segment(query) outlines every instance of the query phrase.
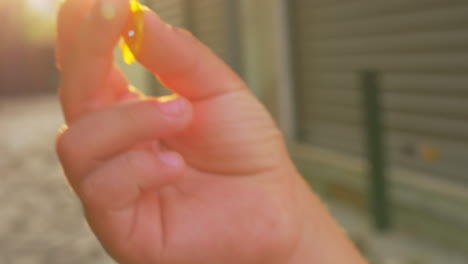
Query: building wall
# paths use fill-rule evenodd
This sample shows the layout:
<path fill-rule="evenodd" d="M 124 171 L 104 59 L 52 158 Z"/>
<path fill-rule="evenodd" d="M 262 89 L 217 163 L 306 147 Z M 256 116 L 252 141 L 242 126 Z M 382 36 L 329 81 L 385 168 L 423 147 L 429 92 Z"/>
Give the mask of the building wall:
<path fill-rule="evenodd" d="M 305 143 L 332 149 L 352 155 L 363 156 L 365 143 L 363 139 L 362 84 L 360 74 L 367 70 L 378 71 L 386 137 L 386 149 L 389 167 L 403 167 L 426 173 L 443 180 L 457 182 L 468 186 L 468 86 L 468 31 L 467 2 L 454 0 L 380 1 L 347 1 L 331 2 L 295 0 L 290 1 L 292 24 L 296 86 L 298 97 L 297 113 L 301 121 L 298 128 L 301 140 Z"/>
<path fill-rule="evenodd" d="M 468 241 L 461 234 L 467 231 L 468 177 L 468 92 L 466 88 L 468 84 L 468 53 L 467 2 L 455 0 L 375 1 L 366 0 L 350 1 L 293 0 L 289 2 L 292 55 L 298 138 L 291 151 L 304 175 L 326 194 L 367 210 L 370 199 L 368 195 L 368 167 L 366 151 L 365 120 L 362 73 L 371 70 L 378 73 L 378 90 L 381 97 L 381 107 L 383 115 L 384 148 L 393 222 L 400 228 L 430 236 L 449 245 L 454 245 L 467 251 Z"/>

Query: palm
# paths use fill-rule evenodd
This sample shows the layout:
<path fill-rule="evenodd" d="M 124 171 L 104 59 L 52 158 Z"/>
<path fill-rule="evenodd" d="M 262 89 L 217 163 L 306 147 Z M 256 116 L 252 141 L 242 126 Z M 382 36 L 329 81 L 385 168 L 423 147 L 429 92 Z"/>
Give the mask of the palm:
<path fill-rule="evenodd" d="M 258 263 L 280 261 L 290 252 L 291 240 L 295 239 L 297 226 L 293 219 L 294 203 L 290 186 L 284 167 L 289 162 L 284 152 L 278 152 L 278 146 L 282 146 L 282 140 L 273 123 L 263 108 L 250 93 L 244 91 L 222 95 L 208 100 L 194 102 L 194 120 L 188 129 L 175 137 L 163 140 L 164 145 L 182 154 L 189 167 L 186 174 L 177 184 L 156 190 L 148 191 L 131 207 L 115 213 L 111 218 L 88 219 L 98 234 L 101 226 L 113 227 L 101 239 L 113 242 L 106 243 L 110 252 L 126 252 L 121 248 L 127 248 L 129 253 L 124 253 L 119 259 L 129 259 L 128 263 L 134 263 L 142 256 L 158 256 L 162 263 Z M 291 218 L 277 218 L 280 212 Z M 228 259 L 233 253 L 238 256 L 235 260 Z M 239 102 L 234 106 L 225 102 Z"/>

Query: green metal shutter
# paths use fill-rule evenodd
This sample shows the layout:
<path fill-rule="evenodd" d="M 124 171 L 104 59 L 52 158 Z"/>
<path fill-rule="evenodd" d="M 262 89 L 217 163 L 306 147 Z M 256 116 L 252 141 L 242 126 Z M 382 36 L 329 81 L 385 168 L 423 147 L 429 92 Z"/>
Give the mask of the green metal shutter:
<path fill-rule="evenodd" d="M 303 142 L 355 155 L 363 155 L 363 144 L 359 72 L 368 69 L 374 69 L 380 72 L 383 104 L 385 114 L 386 148 L 390 167 L 406 167 L 450 180 L 468 183 L 468 2 L 464 0 L 352 0 L 291 0 L 290 4 L 293 45 L 299 137 Z M 432 161 L 424 160 L 418 153 L 425 150 L 439 153 L 439 159 Z"/>

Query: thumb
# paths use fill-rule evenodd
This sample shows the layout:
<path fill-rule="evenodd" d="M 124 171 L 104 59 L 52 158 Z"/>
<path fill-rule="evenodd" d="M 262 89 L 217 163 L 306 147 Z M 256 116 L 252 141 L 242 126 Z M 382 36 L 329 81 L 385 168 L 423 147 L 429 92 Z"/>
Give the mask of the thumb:
<path fill-rule="evenodd" d="M 199 100 L 233 91 L 246 89 L 246 86 L 239 76 L 235 73 L 219 58 L 207 47 L 189 33 L 181 29 L 175 28 L 167 24 L 156 14 L 148 8 L 140 8 L 132 17 L 127 25 L 124 35 L 125 40 L 139 62 L 158 77 L 167 88 L 191 100 Z"/>
<path fill-rule="evenodd" d="M 222 174 L 252 174 L 256 172 L 268 170 L 278 165 L 280 159 L 284 157 L 285 148 L 281 133 L 264 107 L 252 94 L 240 77 L 208 48 L 187 32 L 167 25 L 155 13 L 148 9 L 144 9 L 143 14 L 135 16 L 127 26 L 126 31 L 133 34 L 125 34 L 125 40 L 139 62 L 152 72 L 171 90 L 192 101 L 194 109 L 194 117 L 190 127 L 176 138 L 167 142 L 168 146 L 173 149 L 178 150 L 191 165 L 201 170 Z M 142 20 L 143 24 L 142 31 L 138 30 Z"/>

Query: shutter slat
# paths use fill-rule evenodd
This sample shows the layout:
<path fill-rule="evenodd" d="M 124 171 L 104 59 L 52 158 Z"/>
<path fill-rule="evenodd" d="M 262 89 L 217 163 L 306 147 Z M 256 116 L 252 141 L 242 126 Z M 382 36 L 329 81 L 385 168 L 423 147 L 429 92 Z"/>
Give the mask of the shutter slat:
<path fill-rule="evenodd" d="M 311 17 L 311 21 L 316 24 L 329 22 L 332 21 L 342 21 L 359 20 L 365 17 L 372 17 L 381 16 L 398 13 L 414 13 L 415 11 L 439 8 L 444 7 L 461 6 L 459 5 L 467 2 L 463 0 L 404 0 L 378 1 L 377 5 L 375 0 L 366 0 L 364 1 L 347 2 L 338 6 L 334 6 L 321 8 L 312 8 L 304 9 L 303 12 L 307 12 Z"/>
<path fill-rule="evenodd" d="M 228 51 L 227 34 L 226 13 L 225 0 L 198 0 L 192 2 L 193 22 L 192 29 L 195 36 L 214 51 L 220 57 L 225 60 L 229 59 Z"/>
<path fill-rule="evenodd" d="M 359 55 L 322 56 L 314 56 L 314 61 L 308 61 L 302 65 L 306 67 L 326 71 L 360 71 L 366 69 L 374 69 L 379 71 L 410 72 L 420 73 L 424 72 L 459 73 L 468 71 L 468 52 L 447 52 L 441 53 L 435 53 L 429 52 L 423 53 L 399 54 Z"/>
<path fill-rule="evenodd" d="M 307 24 L 308 29 L 299 31 L 298 33 L 300 38 L 322 39 L 329 38 L 336 38 L 345 39 L 350 37 L 376 35 L 383 35 L 408 32 L 418 32 L 442 30 L 448 30 L 456 28 L 466 28 L 468 21 L 468 5 L 466 4 L 461 6 L 421 10 L 405 14 L 393 14 L 368 18 L 364 18 L 359 20 L 339 22 L 320 25 L 314 24 L 311 20 L 310 14 L 307 14 L 302 17 L 300 16 L 294 19 L 296 24 Z"/>
<path fill-rule="evenodd" d="M 468 75 L 464 73 L 458 74 L 454 74 L 450 73 L 446 74 L 412 73 L 384 73 L 380 75 L 381 88 L 385 91 L 392 92 L 402 92 L 410 94 L 428 94 L 442 96 L 449 96 L 464 97 L 468 96 Z M 317 89 L 359 89 L 359 74 L 355 72 L 331 72 L 309 71 L 307 75 L 301 76 L 301 80 L 308 88 L 306 91 Z"/>
<path fill-rule="evenodd" d="M 401 166 L 411 169 L 415 169 L 433 174 L 435 173 L 441 175 L 447 179 L 461 182 L 468 183 L 468 177 L 463 172 L 468 170 L 468 165 L 464 159 L 468 154 L 468 145 L 459 145 L 457 141 L 443 140 L 437 138 L 423 137 L 419 135 L 414 135 L 397 132 L 389 132 L 387 135 L 386 149 L 389 164 L 397 163 Z M 322 147 L 331 148 L 353 155 L 365 156 L 365 152 L 362 140 L 362 127 L 337 123 L 325 122 L 320 124 L 316 123 L 309 127 L 308 135 L 309 139 L 314 141 L 314 145 Z M 428 145 L 436 147 L 440 154 L 440 158 L 435 161 L 431 161 L 425 160 L 419 152 L 423 147 Z M 413 150 L 408 154 L 408 148 Z"/>
<path fill-rule="evenodd" d="M 185 27 L 184 6 L 184 0 L 170 0 L 160 1 L 156 0 L 154 1 L 150 1 L 149 6 L 156 11 L 161 18 L 166 22 L 174 26 L 179 27 Z"/>
<path fill-rule="evenodd" d="M 450 30 L 426 32 L 380 35 L 367 37 L 352 37 L 345 39 L 304 40 L 304 49 L 308 49 L 315 54 L 325 55 L 362 54 L 391 52 L 392 53 L 408 53 L 412 52 L 416 53 L 427 52 L 435 52 L 448 50 L 452 50 L 468 51 L 468 28 Z"/>
<path fill-rule="evenodd" d="M 468 141 L 468 123 L 465 119 L 447 118 L 435 115 L 420 114 L 416 114 L 412 112 L 399 112 L 393 111 L 391 112 L 386 112 L 385 118 L 384 127 L 390 130 L 406 131 L 426 135 L 433 135 L 443 137 L 448 137 L 460 139 L 462 141 Z M 312 108 L 306 113 L 310 120 L 313 120 L 317 122 L 323 122 L 327 120 L 332 120 L 336 122 L 348 123 L 349 124 L 363 125 L 361 112 L 351 107 L 318 105 L 316 109 Z"/>
<path fill-rule="evenodd" d="M 382 94 L 382 103 L 383 109 L 387 112 L 409 112 L 423 114 L 428 114 L 449 117 L 468 118 L 468 106 L 467 102 L 468 98 L 457 96 L 448 96 L 430 95 L 422 93 L 418 94 L 410 94 L 402 92 L 389 92 L 384 90 Z M 325 89 L 317 88 L 307 94 L 312 108 L 314 105 L 321 106 L 332 105 L 352 107 L 359 110 L 360 104 L 360 91 L 356 89 Z"/>

